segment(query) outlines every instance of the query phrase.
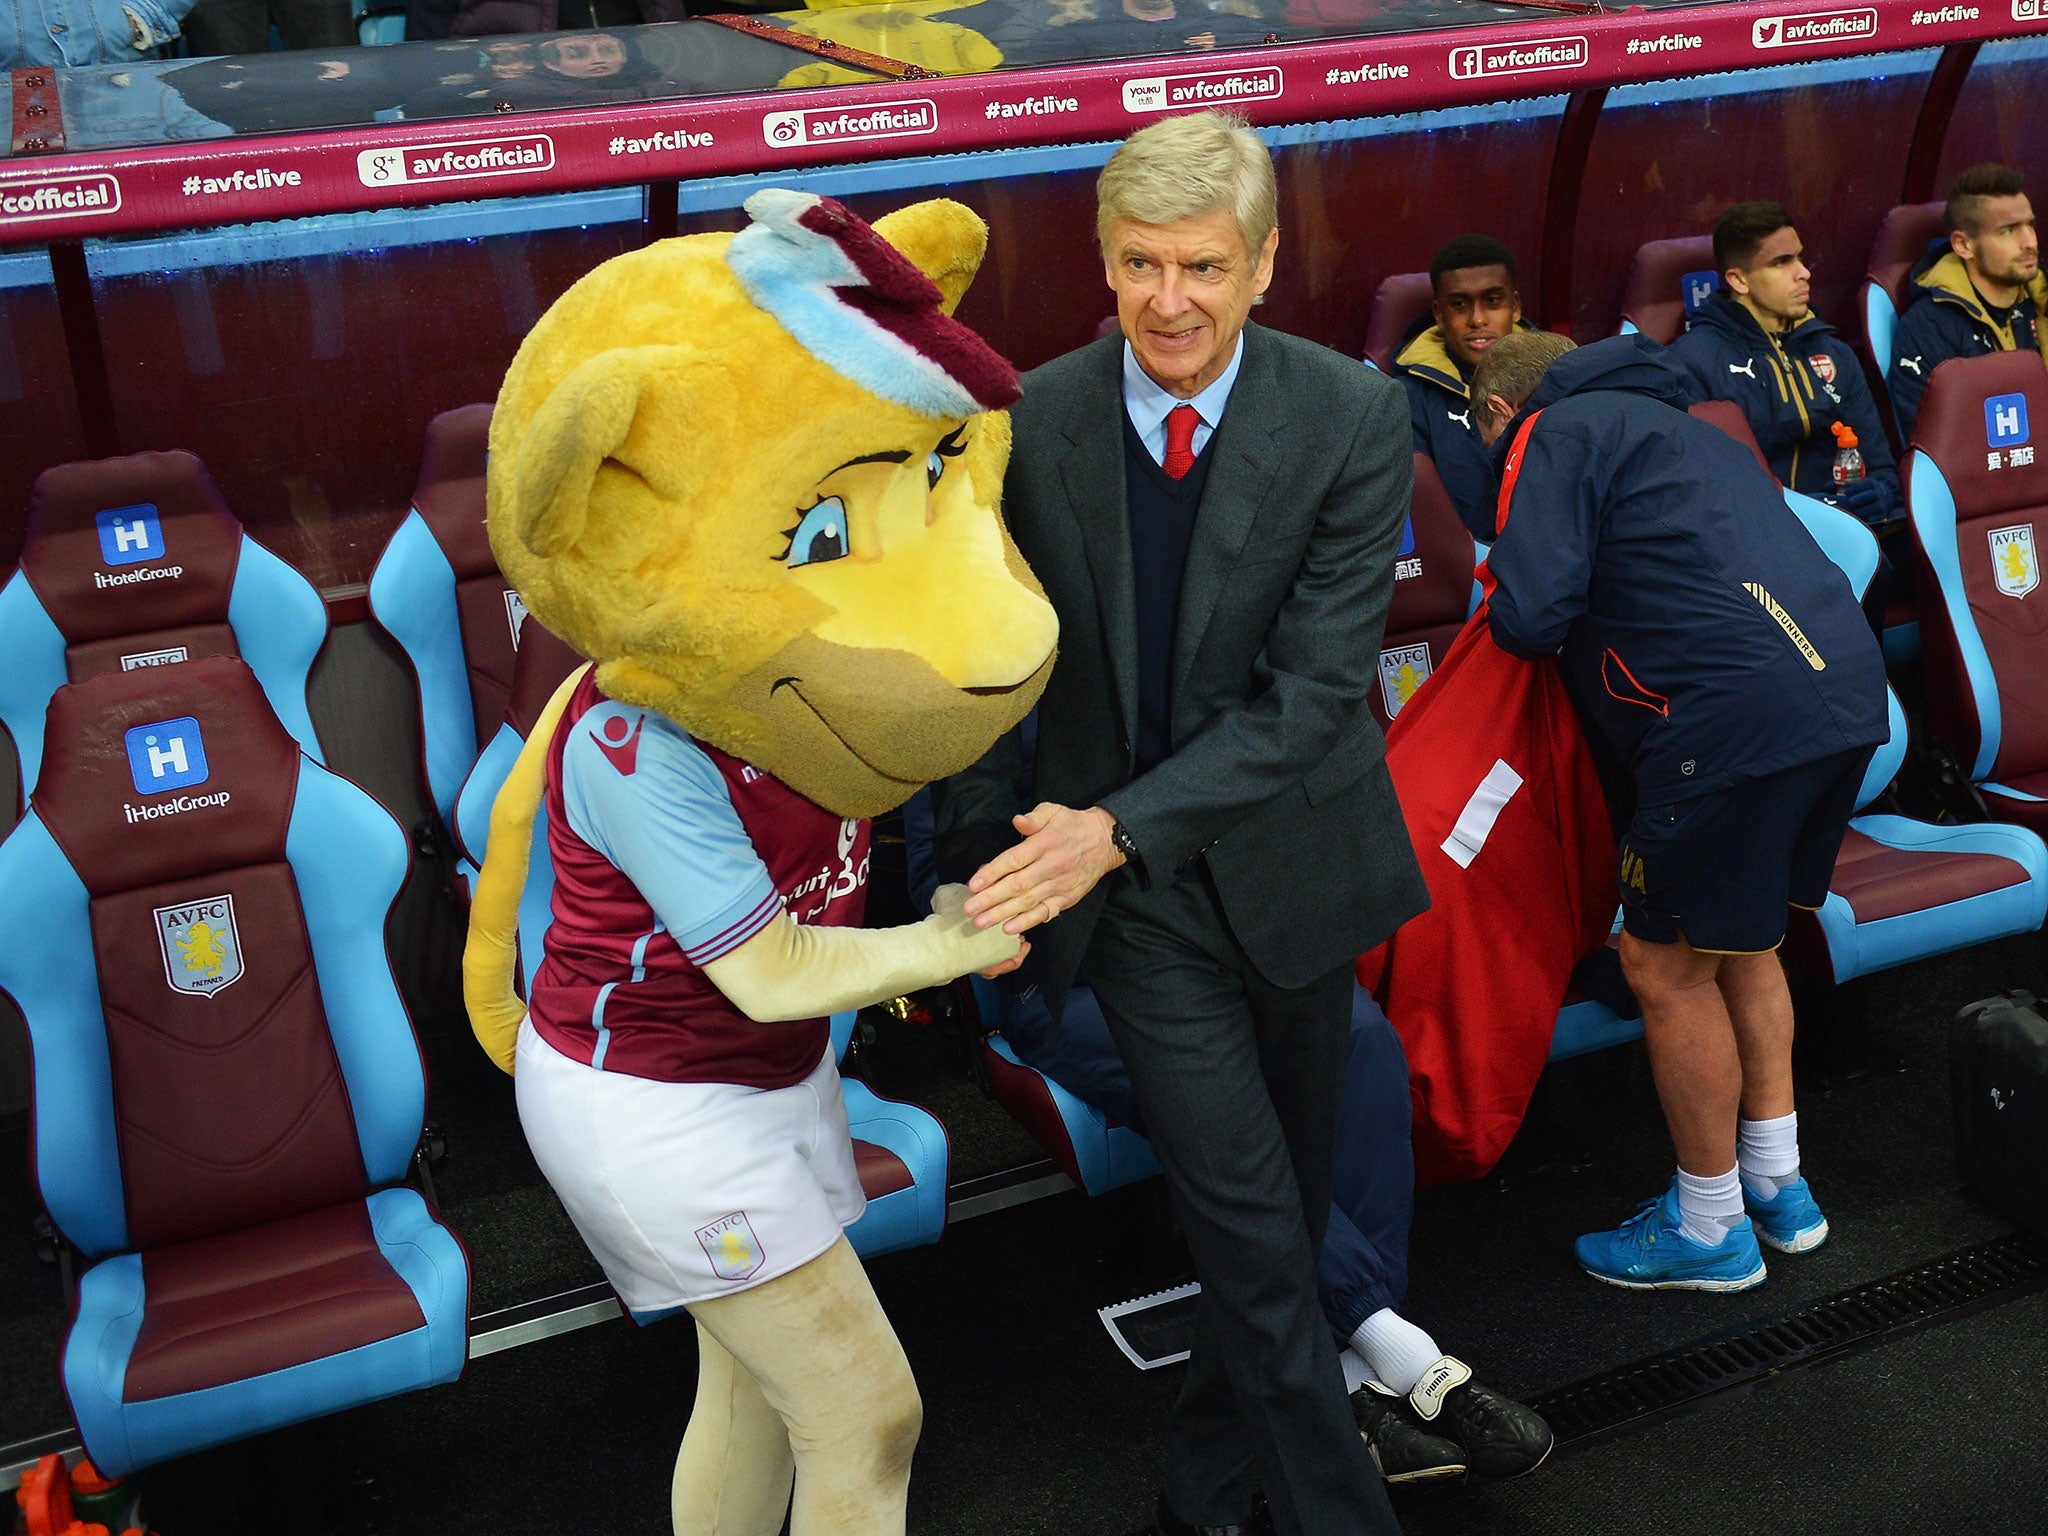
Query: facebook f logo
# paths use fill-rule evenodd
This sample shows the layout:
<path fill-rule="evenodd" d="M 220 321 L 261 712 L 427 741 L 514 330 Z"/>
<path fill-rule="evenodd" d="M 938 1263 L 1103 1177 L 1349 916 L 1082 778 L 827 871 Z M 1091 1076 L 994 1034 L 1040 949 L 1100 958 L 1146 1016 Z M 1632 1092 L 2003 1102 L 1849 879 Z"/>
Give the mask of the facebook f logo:
<path fill-rule="evenodd" d="M 133 782 L 138 792 L 147 795 L 186 787 L 204 782 L 209 774 L 199 724 L 194 717 L 181 717 L 173 720 L 133 727 L 124 734 Z"/>
<path fill-rule="evenodd" d="M 158 510 L 153 504 L 139 504 L 100 511 L 96 521 L 105 565 L 118 566 L 161 558 L 165 552 Z"/>
<path fill-rule="evenodd" d="M 2025 444 L 2030 435 L 2025 396 L 2017 393 L 1989 397 L 1984 401 L 1988 447 L 2000 449 Z"/>
<path fill-rule="evenodd" d="M 1686 273 L 1682 278 L 1682 291 L 1685 314 L 1690 318 L 1712 295 L 1718 286 L 1718 274 L 1711 270 Z"/>

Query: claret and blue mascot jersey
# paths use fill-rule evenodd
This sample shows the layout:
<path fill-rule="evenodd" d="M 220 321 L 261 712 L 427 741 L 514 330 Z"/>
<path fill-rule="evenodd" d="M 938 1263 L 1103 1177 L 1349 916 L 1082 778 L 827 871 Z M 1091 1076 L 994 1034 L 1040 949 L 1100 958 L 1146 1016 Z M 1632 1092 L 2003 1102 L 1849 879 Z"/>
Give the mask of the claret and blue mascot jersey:
<path fill-rule="evenodd" d="M 1016 373 L 952 313 L 983 258 L 986 227 L 958 203 L 926 201 L 867 225 L 829 198 L 767 190 L 748 200 L 746 230 L 662 242 L 603 264 L 562 295 L 522 345 L 500 392 L 490 434 L 488 533 L 501 568 L 536 620 L 589 659 L 552 698 L 499 796 L 472 913 L 464 988 L 480 1043 L 515 1079 L 522 1122 L 539 1163 L 623 1300 L 638 1316 L 687 1306 L 699 1329 L 700 1389 L 675 1475 L 674 1529 L 697 1536 L 773 1536 L 787 1512 L 797 1533 L 899 1533 L 919 1407 L 907 1364 L 840 1231 L 862 1208 L 826 1016 L 1007 961 L 1019 941 L 965 919 L 956 887 L 921 924 L 863 930 L 869 818 L 975 761 L 1036 704 L 1054 661 L 1056 619 L 998 515 Z M 554 883 L 545 952 L 526 1000 L 513 991 L 516 919 L 536 813 L 543 804 Z"/>

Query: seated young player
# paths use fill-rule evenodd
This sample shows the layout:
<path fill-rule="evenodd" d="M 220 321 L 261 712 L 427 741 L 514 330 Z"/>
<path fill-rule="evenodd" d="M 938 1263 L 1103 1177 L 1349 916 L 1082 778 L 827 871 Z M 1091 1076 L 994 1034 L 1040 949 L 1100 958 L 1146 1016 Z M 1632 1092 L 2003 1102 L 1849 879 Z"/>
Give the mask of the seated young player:
<path fill-rule="evenodd" d="M 1996 164 L 1981 164 L 1964 171 L 1949 184 L 1945 214 L 1948 242 L 1924 256 L 1912 272 L 1908 302 L 1895 332 L 1890 389 L 1902 439 L 1909 440 L 1928 378 L 1939 364 L 1954 357 L 1979 356 L 1995 351 L 2038 348 L 2048 357 L 2048 276 L 2042 273 L 2035 217 L 2019 170 Z"/>
<path fill-rule="evenodd" d="M 1625 773 L 1619 864 L 1622 969 L 1643 1010 L 1646 1047 L 1679 1164 L 1668 1189 L 1614 1229 L 1581 1237 L 1576 1258 L 1592 1277 L 1621 1287 L 1740 1291 L 1766 1278 L 1758 1241 L 1789 1254 L 1819 1247 L 1829 1229 L 1800 1166 L 1791 1064 L 1794 1012 L 1778 953 L 1790 907 L 1823 903 L 1863 773 L 1889 725 L 1881 654 L 1847 580 L 1822 552 L 1745 447 L 1686 412 L 1694 393 L 1669 353 L 1640 335 L 1611 338 L 1574 351 L 1562 336 L 1512 337 L 1481 363 L 1473 387 L 1485 434 L 1502 456 L 1502 531 L 1489 556 L 1491 637 L 1513 656 L 1558 656 L 1561 675 L 1583 729 Z"/>
<path fill-rule="evenodd" d="M 1732 401 L 1742 408 L 1775 476 L 1786 487 L 1839 505 L 1875 527 L 1897 517 L 1903 507 L 1896 464 L 1860 363 L 1849 346 L 1809 307 L 1810 271 L 1802 259 L 1804 248 L 1788 211 L 1774 202 L 1744 202 L 1729 209 L 1713 230 L 1714 256 L 1723 286 L 1699 308 L 1688 331 L 1671 344 L 1672 355 L 1689 373 L 1701 398 Z M 1837 422 L 1854 431 L 1865 470 L 1864 479 L 1836 484 Z"/>
<path fill-rule="evenodd" d="M 1462 234 L 1443 244 L 1429 268 L 1434 296 L 1430 315 L 1418 320 L 1396 355 L 1394 370 L 1408 395 L 1415 449 L 1431 456 L 1462 522 L 1482 543 L 1493 538 L 1495 486 L 1491 457 L 1476 433 L 1468 393 L 1471 371 L 1488 347 L 1520 326 L 1522 310 L 1513 255 L 1504 243 L 1481 234 Z"/>

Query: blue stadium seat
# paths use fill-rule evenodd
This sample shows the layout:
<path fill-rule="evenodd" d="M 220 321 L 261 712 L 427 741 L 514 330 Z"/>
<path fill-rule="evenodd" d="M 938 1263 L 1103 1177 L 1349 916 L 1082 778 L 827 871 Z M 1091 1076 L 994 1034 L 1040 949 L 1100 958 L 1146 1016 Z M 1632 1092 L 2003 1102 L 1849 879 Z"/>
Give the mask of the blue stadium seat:
<path fill-rule="evenodd" d="M 1866 346 L 1882 382 L 1889 391 L 1897 322 L 1907 295 L 1906 289 L 1912 268 L 1945 233 L 1944 202 L 1896 206 L 1887 213 L 1876 236 L 1858 302 Z"/>
<path fill-rule="evenodd" d="M 352 13 L 360 47 L 393 45 L 405 41 L 406 15 L 404 6 L 385 3 L 375 3 L 371 0 L 352 0 Z"/>
<path fill-rule="evenodd" d="M 329 631 L 325 606 L 312 584 L 242 530 L 201 461 L 187 452 L 163 452 L 68 464 L 48 470 L 34 483 L 22 559 L 0 594 L 0 723 L 11 737 L 20 761 L 24 803 L 39 780 L 46 706 L 59 686 L 104 673 L 134 671 L 211 655 L 240 656 L 254 671 L 270 710 L 316 763 L 324 760 L 307 705 L 307 677 Z"/>
<path fill-rule="evenodd" d="M 2003 936 L 2039 929 L 2048 910 L 2048 850 L 2037 835 L 2020 827 L 1993 825 L 1947 826 L 1881 813 L 1852 818 L 1825 903 L 1816 913 L 1796 913 L 1787 938 L 1787 955 L 1819 978 L 1837 983 Z M 1786 501 L 1861 595 L 1879 564 L 1876 539 L 1854 516 L 1789 491 Z M 1905 713 L 1887 687 L 1890 739 L 1875 753 L 1857 800 L 1861 811 L 1885 791 L 1903 764 L 1908 742 Z"/>
<path fill-rule="evenodd" d="M 1952 756 L 1959 779 L 1976 788 L 1990 817 L 2048 834 L 2048 592 L 2041 589 L 2041 550 L 2037 528 L 2048 527 L 2048 372 L 2031 350 L 1949 360 L 1932 371 L 1903 472 L 1909 516 L 1922 561 L 1922 632 L 1929 721 L 1933 738 Z"/>
<path fill-rule="evenodd" d="M 503 719 L 526 609 L 498 572 L 485 527 L 485 478 L 491 405 L 481 403 L 442 413 L 429 424 L 421 469 L 410 511 L 387 543 L 371 576 L 368 597 L 373 617 L 405 653 L 413 669 L 419 694 L 424 787 L 445 824 L 452 824 L 456 796 L 474 761 Z"/>
<path fill-rule="evenodd" d="M 99 675 L 58 690 L 49 707 L 44 770 L 28 814 L 0 847 L 0 927 L 35 940 L 0 945 L 0 985 L 24 1013 L 33 1049 L 33 1170 L 44 1207 L 83 1262 L 62 1355 L 62 1378 L 88 1454 L 111 1475 L 457 1377 L 467 1357 L 468 1265 L 460 1244 L 405 1181 L 422 1130 L 426 1082 L 419 1048 L 393 980 L 383 926 L 410 864 L 405 833 L 367 794 L 310 760 L 270 713 L 256 675 L 238 659 L 215 656 L 177 666 Z"/>
<path fill-rule="evenodd" d="M 943 1125 L 923 1107 L 882 1097 L 858 1077 L 841 1079 L 858 1170 L 868 1201 L 866 1212 L 847 1232 L 855 1251 L 865 1258 L 936 1241 L 945 1229 L 951 1153 Z M 453 825 L 463 856 L 480 868 L 488 847 L 490 812 L 527 736 L 553 690 L 583 660 L 537 622 L 528 618 L 512 678 L 505 718 L 461 787 Z M 529 989 L 540 964 L 551 917 L 552 865 L 548 849 L 545 804 L 536 817 L 527 883 L 522 896 L 519 928 L 522 984 Z M 857 1017 L 851 1012 L 832 1018 L 835 1055 L 843 1061 Z M 634 1315 L 643 1325 L 670 1314 Z"/>
<path fill-rule="evenodd" d="M 1148 1141 L 1022 1060 L 1001 1032 L 1006 1020 L 1006 988 L 976 976 L 971 982 L 982 1024 L 991 1031 L 984 1040 L 984 1063 L 996 1098 L 1076 1186 L 1093 1196 L 1160 1172 Z M 1086 1035 L 1107 1037 L 1107 1027 L 1091 989 L 1080 985 L 1069 994 L 1064 1022 Z"/>

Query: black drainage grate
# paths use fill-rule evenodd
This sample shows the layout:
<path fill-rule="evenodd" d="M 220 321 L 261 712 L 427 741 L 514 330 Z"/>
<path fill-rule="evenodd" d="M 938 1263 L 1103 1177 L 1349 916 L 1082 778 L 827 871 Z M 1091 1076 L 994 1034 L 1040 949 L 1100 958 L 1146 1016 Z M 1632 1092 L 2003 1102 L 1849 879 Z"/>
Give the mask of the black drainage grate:
<path fill-rule="evenodd" d="M 1626 1365 L 1542 1395 L 1530 1404 L 1550 1422 L 1561 1446 L 1602 1438 L 1687 1409 L 1706 1399 L 1747 1388 L 1768 1377 L 1864 1349 L 1900 1333 L 1947 1319 L 2048 1286 L 2048 1244 L 2026 1234 L 2011 1234 L 1808 1304 L 1780 1318 Z"/>

